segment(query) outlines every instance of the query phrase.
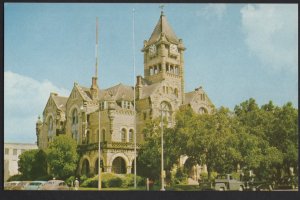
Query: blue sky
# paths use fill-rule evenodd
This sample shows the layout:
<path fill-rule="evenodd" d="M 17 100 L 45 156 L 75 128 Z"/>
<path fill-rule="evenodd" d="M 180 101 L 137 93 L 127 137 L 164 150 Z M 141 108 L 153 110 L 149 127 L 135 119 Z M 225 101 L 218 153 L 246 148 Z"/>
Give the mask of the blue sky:
<path fill-rule="evenodd" d="M 4 73 L 5 89 L 4 110 L 5 118 L 4 122 L 5 142 L 36 142 L 35 122 L 42 113 L 50 92 L 56 92 L 62 95 L 69 95 L 75 81 L 82 85 L 89 87 L 95 70 L 95 18 L 99 17 L 99 56 L 100 64 L 99 68 L 100 88 L 106 88 L 121 83 L 128 85 L 134 85 L 133 73 L 132 9 L 135 8 L 135 37 L 136 75 L 143 75 L 143 55 L 141 50 L 144 40 L 148 40 L 160 16 L 159 4 L 74 4 L 4 3 Z M 261 105 L 265 104 L 270 100 L 280 106 L 290 101 L 298 108 L 298 4 L 165 4 L 164 13 L 178 38 L 182 38 L 186 47 L 185 56 L 185 88 L 186 92 L 193 90 L 197 87 L 202 86 L 217 107 L 224 106 L 233 109 L 235 105 L 252 97 Z"/>

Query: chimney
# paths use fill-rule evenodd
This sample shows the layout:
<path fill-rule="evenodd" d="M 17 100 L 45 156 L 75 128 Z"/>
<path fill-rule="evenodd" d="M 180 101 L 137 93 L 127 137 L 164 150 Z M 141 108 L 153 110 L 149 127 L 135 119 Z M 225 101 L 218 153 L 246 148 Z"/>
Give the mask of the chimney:
<path fill-rule="evenodd" d="M 92 98 L 93 100 L 98 99 L 98 88 L 97 81 L 97 77 L 92 77 L 92 85 L 90 89 Z"/>
<path fill-rule="evenodd" d="M 137 76 L 136 92 L 137 93 L 136 96 L 137 99 L 141 99 L 140 98 L 142 94 L 142 76 L 138 75 L 140 76 Z"/>

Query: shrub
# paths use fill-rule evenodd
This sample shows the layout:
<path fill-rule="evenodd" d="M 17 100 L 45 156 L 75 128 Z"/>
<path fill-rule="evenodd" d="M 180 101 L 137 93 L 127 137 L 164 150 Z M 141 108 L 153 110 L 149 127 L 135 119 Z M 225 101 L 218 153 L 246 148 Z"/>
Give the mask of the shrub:
<path fill-rule="evenodd" d="M 174 176 L 174 180 L 172 182 L 176 184 L 183 184 L 187 183 L 187 180 L 188 176 L 184 171 L 182 168 L 178 168 Z"/>
<path fill-rule="evenodd" d="M 8 178 L 7 182 L 12 181 L 23 181 L 24 179 L 22 175 L 18 174 L 16 175 L 14 175 Z"/>
<path fill-rule="evenodd" d="M 50 175 L 46 175 L 44 176 L 38 177 L 33 180 L 43 181 L 47 181 L 52 179 L 52 176 Z"/>
<path fill-rule="evenodd" d="M 125 188 L 134 186 L 134 175 L 132 174 L 120 175 L 109 173 L 102 173 L 101 178 L 102 188 L 117 187 Z M 87 178 L 81 185 L 83 187 L 92 187 L 97 188 L 98 186 L 98 175 L 95 176 L 91 178 Z M 137 176 L 137 185 L 140 186 L 144 186 L 145 184 L 145 179 L 139 176 Z"/>
<path fill-rule="evenodd" d="M 218 173 L 216 172 L 211 172 L 210 177 L 210 181 L 216 180 L 214 179 L 217 177 Z"/>
<path fill-rule="evenodd" d="M 208 173 L 206 172 L 201 172 L 200 175 L 202 181 L 208 181 Z"/>
<path fill-rule="evenodd" d="M 71 176 L 65 180 L 66 184 L 70 186 L 72 186 L 72 184 L 73 184 L 75 180 L 75 176 Z"/>
<path fill-rule="evenodd" d="M 79 181 L 83 183 L 84 181 L 88 179 L 89 178 L 85 175 L 82 175 L 79 179 Z"/>
<path fill-rule="evenodd" d="M 123 181 L 122 186 L 123 187 L 133 187 L 134 185 L 134 174 L 127 174 L 125 175 L 123 176 L 125 177 L 121 177 L 122 181 Z M 141 176 L 136 176 L 136 180 L 137 186 L 144 186 L 146 185 L 145 180 L 146 182 L 145 178 L 139 177 Z"/>

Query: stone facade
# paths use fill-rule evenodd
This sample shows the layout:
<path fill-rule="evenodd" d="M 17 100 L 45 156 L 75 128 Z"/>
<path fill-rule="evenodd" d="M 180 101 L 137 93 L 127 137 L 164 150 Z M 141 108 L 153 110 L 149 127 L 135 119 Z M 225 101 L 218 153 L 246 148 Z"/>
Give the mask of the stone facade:
<path fill-rule="evenodd" d="M 144 42 L 142 50 L 144 54 L 144 77 L 138 75 L 134 93 L 134 87 L 121 84 L 105 89 L 99 89 L 97 83 L 97 77 L 92 77 L 92 84 L 90 89 L 75 83 L 70 95 L 66 98 L 54 93 L 51 93 L 43 113 L 43 120 L 39 119 L 36 124 L 38 143 L 39 148 L 46 149 L 48 144 L 55 137 L 60 134 L 67 134 L 77 141 L 79 151 L 81 155 L 78 168 L 78 174 L 84 174 L 91 175 L 97 173 L 98 165 L 98 148 L 99 126 L 100 128 L 102 170 L 106 172 L 123 173 L 132 173 L 135 156 L 134 149 L 134 138 L 136 133 L 137 145 L 137 150 L 144 139 L 142 132 L 147 120 L 156 118 L 162 115 L 167 117 L 170 126 L 174 124 L 175 111 L 179 110 L 180 107 L 189 106 L 195 111 L 199 113 L 212 113 L 213 105 L 204 90 L 200 87 L 191 92 L 185 93 L 184 88 L 184 54 L 185 48 L 182 40 L 177 37 L 168 23 L 166 18 L 162 12 L 158 22 L 149 40 Z M 136 98 L 136 105 L 134 108 L 134 95 Z"/>

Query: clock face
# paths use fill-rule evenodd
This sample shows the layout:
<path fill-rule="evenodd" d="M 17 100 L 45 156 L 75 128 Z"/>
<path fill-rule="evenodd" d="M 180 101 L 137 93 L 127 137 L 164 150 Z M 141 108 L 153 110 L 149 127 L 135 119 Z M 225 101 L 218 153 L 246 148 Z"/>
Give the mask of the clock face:
<path fill-rule="evenodd" d="M 154 44 L 149 47 L 149 51 L 150 55 L 154 55 L 156 52 L 156 46 Z"/>
<path fill-rule="evenodd" d="M 178 53 L 178 50 L 177 45 L 173 44 L 171 44 L 170 47 L 170 52 L 173 53 Z"/>

